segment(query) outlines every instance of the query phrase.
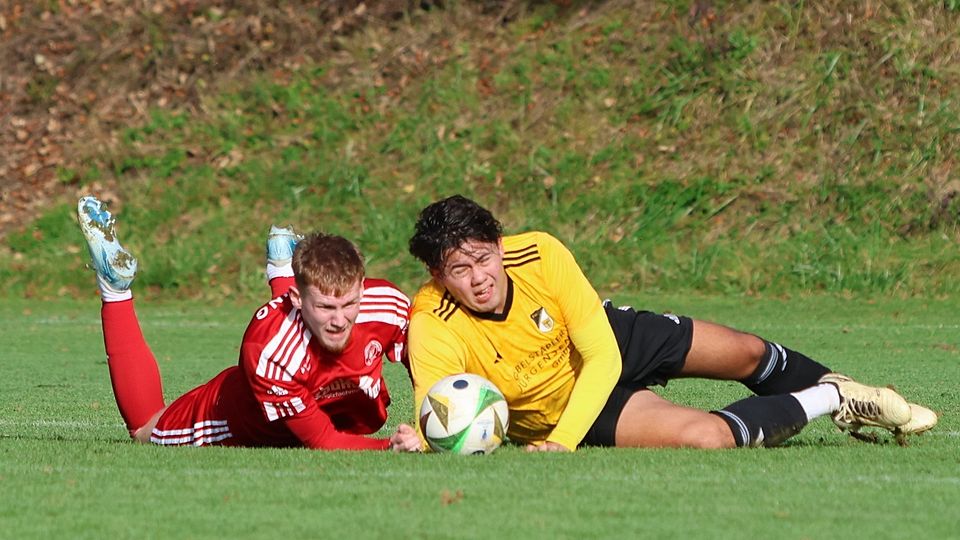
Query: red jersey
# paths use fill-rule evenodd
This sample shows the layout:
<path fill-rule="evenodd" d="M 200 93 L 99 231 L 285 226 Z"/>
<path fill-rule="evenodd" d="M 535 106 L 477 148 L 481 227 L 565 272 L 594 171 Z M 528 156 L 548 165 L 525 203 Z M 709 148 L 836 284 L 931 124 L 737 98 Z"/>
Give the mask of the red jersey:
<path fill-rule="evenodd" d="M 244 335 L 238 365 L 225 370 L 208 382 L 174 401 L 162 415 L 150 439 L 159 444 L 270 446 L 300 446 L 350 449 L 387 448 L 388 440 L 361 436 L 377 431 L 384 424 L 390 399 L 382 373 L 382 358 L 406 364 L 406 334 L 409 318 L 409 299 L 388 281 L 369 278 L 364 280 L 360 309 L 345 349 L 339 353 L 331 353 L 321 348 L 286 294 L 272 300 L 257 310 Z"/>

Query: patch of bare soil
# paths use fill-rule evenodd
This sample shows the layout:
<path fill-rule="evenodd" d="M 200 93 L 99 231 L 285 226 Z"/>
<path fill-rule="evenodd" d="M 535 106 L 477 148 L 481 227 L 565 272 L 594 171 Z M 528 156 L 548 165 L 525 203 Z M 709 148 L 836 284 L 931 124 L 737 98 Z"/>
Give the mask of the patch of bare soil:
<path fill-rule="evenodd" d="M 101 193 L 110 193 L 115 182 L 110 159 L 121 129 L 142 123 L 151 107 L 198 111 L 202 106 L 201 95 L 250 71 L 274 73 L 280 77 L 304 64 L 322 60 L 335 46 L 335 38 L 355 31 L 370 22 L 387 23 L 401 19 L 412 10 L 443 9 L 443 2 L 328 0 L 301 3 L 251 0 L 216 1 L 190 0 L 50 0 L 38 2 L 0 0 L 0 238 L 25 224 L 47 206 L 95 181 Z M 518 2 L 490 1 L 475 3 L 477 17 L 501 20 Z"/>

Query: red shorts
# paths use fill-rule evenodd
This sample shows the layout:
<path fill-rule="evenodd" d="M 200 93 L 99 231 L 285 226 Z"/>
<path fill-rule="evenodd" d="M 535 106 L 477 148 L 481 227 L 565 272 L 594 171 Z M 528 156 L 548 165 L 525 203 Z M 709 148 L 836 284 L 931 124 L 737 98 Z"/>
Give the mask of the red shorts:
<path fill-rule="evenodd" d="M 268 421 L 261 406 L 254 399 L 238 366 L 228 368 L 206 383 L 184 394 L 169 405 L 161 415 L 151 434 L 151 442 L 163 445 L 210 445 L 280 447 L 302 446 L 301 441 L 294 436 L 282 421 Z M 320 404 L 321 411 L 328 415 L 336 430 L 340 432 L 363 435 L 375 433 L 385 424 L 390 398 L 385 386 L 374 400 L 359 391 Z"/>

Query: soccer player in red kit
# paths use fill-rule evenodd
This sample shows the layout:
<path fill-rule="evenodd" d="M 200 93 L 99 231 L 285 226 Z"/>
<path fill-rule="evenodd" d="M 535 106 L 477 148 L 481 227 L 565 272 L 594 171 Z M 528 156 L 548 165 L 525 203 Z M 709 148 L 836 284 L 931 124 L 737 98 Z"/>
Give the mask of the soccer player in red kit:
<path fill-rule="evenodd" d="M 319 449 L 418 451 L 421 443 L 414 429 L 402 423 L 389 438 L 370 437 L 385 424 L 390 397 L 381 373 L 383 357 L 405 363 L 409 299 L 387 280 L 366 278 L 362 254 L 350 241 L 338 236 L 315 233 L 301 239 L 288 229 L 272 228 L 267 244 L 267 273 L 274 298 L 256 311 L 244 334 L 238 363 L 165 406 L 158 366 L 140 330 L 130 289 L 138 262 L 116 239 L 114 218 L 95 197 L 84 197 L 78 204 L 78 219 L 87 241 L 103 302 L 101 314 L 109 371 L 118 407 L 133 440 L 164 445 L 297 446 Z"/>

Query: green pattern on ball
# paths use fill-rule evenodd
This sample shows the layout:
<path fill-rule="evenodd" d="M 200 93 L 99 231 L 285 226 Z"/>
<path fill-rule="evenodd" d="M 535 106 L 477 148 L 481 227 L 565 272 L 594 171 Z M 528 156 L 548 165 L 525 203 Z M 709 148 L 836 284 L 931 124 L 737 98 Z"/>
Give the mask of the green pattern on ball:
<path fill-rule="evenodd" d="M 456 433 L 440 438 L 432 438 L 430 442 L 434 446 L 445 451 L 459 453 L 466 441 L 471 429 L 475 425 L 471 422 L 466 428 Z M 483 410 L 504 398 L 497 392 L 488 388 L 481 388 L 478 393 L 477 407 L 473 416 L 474 420 Z M 495 415 L 495 432 L 500 431 L 499 416 Z M 430 404 L 436 406 L 433 399 Z"/>
<path fill-rule="evenodd" d="M 497 402 L 502 400 L 503 398 L 499 393 L 487 387 L 482 387 L 479 392 L 479 396 L 477 408 L 474 414 L 474 417 L 478 416 L 483 410 Z"/>
<path fill-rule="evenodd" d="M 430 442 L 432 446 L 437 447 L 445 451 L 458 453 L 463 445 L 473 424 L 470 424 L 464 429 L 457 433 L 441 438 L 432 438 Z"/>

